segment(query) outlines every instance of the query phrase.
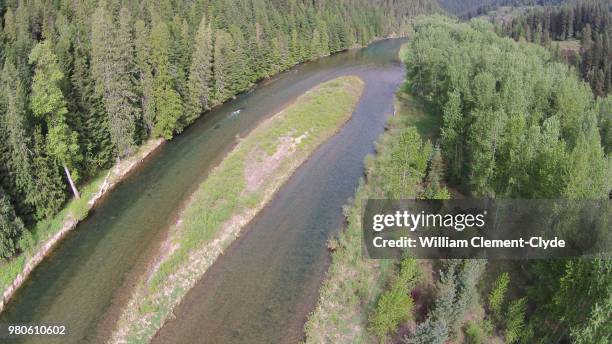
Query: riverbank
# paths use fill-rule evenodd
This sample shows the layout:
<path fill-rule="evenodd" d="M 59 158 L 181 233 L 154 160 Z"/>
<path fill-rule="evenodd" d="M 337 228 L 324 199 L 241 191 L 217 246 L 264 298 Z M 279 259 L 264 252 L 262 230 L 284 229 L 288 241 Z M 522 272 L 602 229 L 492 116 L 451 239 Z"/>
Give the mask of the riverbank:
<path fill-rule="evenodd" d="M 171 315 L 174 308 L 188 291 L 224 251 L 239 235 L 241 229 L 271 200 L 274 194 L 319 145 L 336 133 L 351 116 L 364 88 L 364 82 L 353 76 L 338 78 L 316 86 L 299 97 L 285 109 L 260 124 L 243 139 L 239 143 L 208 176 L 194 193 L 162 247 L 157 260 L 142 278 L 122 315 L 110 342 L 144 342 L 151 338 Z"/>
<path fill-rule="evenodd" d="M 400 137 L 405 136 L 410 127 L 415 127 L 418 134 L 411 135 L 431 138 L 437 127 L 434 118 L 423 109 L 425 105 L 420 100 L 406 92 L 399 90 L 396 95 L 396 114 L 389 120 L 386 131 L 377 141 L 377 154 L 366 158 L 366 179 L 361 183 L 355 194 L 354 201 L 345 208 L 347 225 L 337 239 L 331 240 L 328 246 L 333 249 L 332 262 L 328 270 L 326 278 L 320 289 L 318 302 L 304 327 L 306 343 L 376 343 L 377 339 L 368 329 L 368 321 L 376 306 L 377 300 L 392 280 L 397 267 L 394 261 L 384 260 L 364 259 L 362 255 L 361 230 L 362 200 L 370 198 L 389 198 L 387 190 L 390 183 L 386 174 L 393 170 L 397 170 L 399 166 L 390 166 L 393 162 L 402 163 L 394 151 Z M 421 180 L 425 171 L 420 167 L 408 172 L 416 174 L 414 180 Z M 415 185 L 402 185 L 415 195 L 420 188 Z M 430 270 L 427 264 L 421 263 L 421 270 Z M 431 284 L 427 277 L 423 283 Z M 432 275 L 426 272 L 425 276 Z"/>
<path fill-rule="evenodd" d="M 123 160 L 107 171 L 100 172 L 99 176 L 86 185 L 82 186 L 80 199 L 74 199 L 61 211 L 51 218 L 39 222 L 31 232 L 25 252 L 7 262 L 3 262 L 0 266 L 0 285 L 3 291 L 0 303 L 0 313 L 4 310 L 5 305 L 13 298 L 15 294 L 28 278 L 32 272 L 53 250 L 57 244 L 73 230 L 103 198 L 111 190 L 133 171 L 150 155 L 166 141 L 162 139 L 153 139 L 140 146 L 135 154 Z"/>

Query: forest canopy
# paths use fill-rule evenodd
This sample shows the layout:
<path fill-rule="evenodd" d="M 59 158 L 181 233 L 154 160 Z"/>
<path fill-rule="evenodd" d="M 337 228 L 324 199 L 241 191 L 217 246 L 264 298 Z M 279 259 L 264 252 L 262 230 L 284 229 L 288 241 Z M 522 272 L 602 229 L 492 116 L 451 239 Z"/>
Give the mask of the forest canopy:
<path fill-rule="evenodd" d="M 256 81 L 287 69 L 296 64 L 370 42 L 375 39 L 405 33 L 409 16 L 436 10 L 435 1 L 419 0 L 398 2 L 388 0 L 318 1 L 238 0 L 84 1 L 7 0 L 0 3 L 2 30 L 0 34 L 0 197 L 0 256 L 8 257 L 19 251 L 18 241 L 25 226 L 58 213 L 72 192 L 78 199 L 78 188 L 111 164 L 131 154 L 147 139 L 159 137 L 170 139 L 207 110 L 250 88 Z"/>
<path fill-rule="evenodd" d="M 612 186 L 612 167 L 609 155 L 610 141 L 601 136 L 600 118 L 605 117 L 609 122 L 612 111 L 596 99 L 590 87 L 577 76 L 570 67 L 557 61 L 547 49 L 537 45 L 498 36 L 490 23 L 478 19 L 461 25 L 442 17 L 427 17 L 416 21 L 414 37 L 403 52 L 410 90 L 428 100 L 436 113 L 443 117 L 439 141 L 447 167 L 448 180 L 452 186 L 459 188 L 467 195 L 479 197 L 546 199 L 608 199 Z M 491 290 L 487 316 L 505 336 L 506 342 L 545 343 L 570 341 L 577 343 L 608 343 L 612 332 L 612 261 L 605 257 L 595 257 L 588 259 L 565 259 L 509 262 L 490 262 L 492 271 L 507 271 L 503 289 Z M 434 310 L 429 319 L 418 327 L 412 342 L 444 343 L 453 332 L 452 322 L 458 326 L 456 319 L 448 320 L 448 315 L 467 310 L 459 298 L 444 299 L 449 295 L 442 293 L 436 298 Z M 515 300 L 504 301 L 506 288 L 510 291 Z M 436 331 L 437 326 L 449 326 L 447 331 Z M 442 278 L 441 290 L 445 290 L 447 279 Z M 424 340 L 436 336 L 438 341 Z"/>
<path fill-rule="evenodd" d="M 555 61 L 547 50 L 538 46 L 498 37 L 493 31 L 490 23 L 476 19 L 468 25 L 456 25 L 441 19 L 435 25 L 422 22 L 416 26 L 418 31 L 404 57 L 407 67 L 408 79 L 414 92 L 430 100 L 443 115 L 444 123 L 441 129 L 441 143 L 448 165 L 451 180 L 464 184 L 474 195 L 517 198 L 606 198 L 611 188 L 610 161 L 603 148 L 610 143 L 602 139 L 598 125 L 599 105 L 587 84 L 577 78 L 568 66 Z"/>
<path fill-rule="evenodd" d="M 522 39 L 549 47 L 552 50 L 561 50 L 560 45 L 571 47 L 571 42 L 577 42 L 577 47 L 564 52 L 558 51 L 557 55 L 565 55 L 565 59 L 577 68 L 579 75 L 584 79 L 588 81 L 596 96 L 602 97 L 612 92 L 612 3 L 608 0 L 582 0 L 555 7 L 536 7 L 519 16 L 497 24 L 501 26 L 499 31 L 505 35 L 511 36 L 516 40 Z"/>

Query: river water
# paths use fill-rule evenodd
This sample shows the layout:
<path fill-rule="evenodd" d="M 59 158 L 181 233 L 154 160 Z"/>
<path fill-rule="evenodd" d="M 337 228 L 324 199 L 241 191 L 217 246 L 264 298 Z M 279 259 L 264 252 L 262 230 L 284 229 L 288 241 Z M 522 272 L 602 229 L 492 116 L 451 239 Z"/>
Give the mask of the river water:
<path fill-rule="evenodd" d="M 0 317 L 0 323 L 63 324 L 67 326 L 68 336 L 51 338 L 31 337 L 10 342 L 31 343 L 80 343 L 103 342 L 108 336 L 139 275 L 150 263 L 165 233 L 192 192 L 208 173 L 235 145 L 239 137 L 243 137 L 260 122 L 272 115 L 293 99 L 317 84 L 341 75 L 358 75 L 366 82 L 366 87 L 352 118 L 337 135 L 324 144 L 296 172 L 258 216 L 245 229 L 244 235 L 232 245 L 188 294 L 176 311 L 176 319 L 168 322 L 155 338 L 156 343 L 294 343 L 301 339 L 303 323 L 316 302 L 318 289 L 329 262 L 325 243 L 343 224 L 342 207 L 353 194 L 363 171 L 363 158 L 374 149 L 373 142 L 383 130 L 387 116 L 393 113 L 394 92 L 403 80 L 403 69 L 396 56 L 402 40 L 387 40 L 374 43 L 367 48 L 353 50 L 301 65 L 264 82 L 245 94 L 205 115 L 187 130 L 153 154 L 137 171 L 123 182 L 61 243 L 56 251 L 36 269 L 28 281 Z"/>

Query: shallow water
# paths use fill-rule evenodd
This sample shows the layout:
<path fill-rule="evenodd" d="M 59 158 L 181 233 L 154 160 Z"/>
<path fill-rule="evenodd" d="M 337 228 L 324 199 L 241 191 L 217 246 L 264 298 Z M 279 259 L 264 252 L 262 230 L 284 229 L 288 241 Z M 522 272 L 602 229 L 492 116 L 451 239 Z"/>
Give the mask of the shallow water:
<path fill-rule="evenodd" d="M 326 241 L 343 223 L 341 208 L 353 194 L 363 170 L 363 157 L 373 151 L 373 142 L 383 130 L 386 116 L 393 113 L 393 94 L 403 78 L 403 68 L 396 58 L 401 40 L 389 40 L 375 43 L 364 49 L 353 50 L 301 65 L 272 79 L 260 83 L 255 89 L 208 113 L 178 137 L 164 145 L 119 186 L 60 244 L 55 252 L 39 266 L 0 317 L 0 323 L 65 324 L 68 336 L 51 338 L 31 337 L 10 343 L 78 343 L 104 342 L 139 275 L 149 263 L 164 235 L 192 191 L 235 145 L 239 136 L 243 137 L 260 122 L 272 115 L 293 99 L 317 84 L 341 75 L 359 75 L 366 83 L 366 88 L 353 117 L 339 133 L 318 149 L 281 190 L 275 198 L 248 227 L 245 233 L 215 265 L 189 294 L 176 313 L 178 319 L 169 323 L 156 338 L 156 342 L 257 343 L 295 342 L 300 339 L 302 325 L 317 296 L 317 290 L 327 265 Z"/>
<path fill-rule="evenodd" d="M 244 229 L 245 233 L 215 264 L 189 293 L 175 312 L 176 318 L 168 322 L 156 336 L 153 343 L 298 343 L 302 338 L 302 328 L 317 299 L 318 291 L 328 264 L 329 255 L 326 249 L 326 242 L 343 224 L 342 207 L 353 194 L 363 173 L 363 158 L 373 151 L 373 143 L 383 130 L 387 115 L 393 113 L 394 93 L 403 78 L 403 71 L 400 65 L 383 63 L 350 71 L 366 81 L 366 89 L 351 119 L 340 133 L 319 148 L 279 191 L 270 204 Z M 384 42 L 371 47 L 369 53 L 377 49 L 386 49 L 390 56 L 397 52 L 397 42 Z"/>

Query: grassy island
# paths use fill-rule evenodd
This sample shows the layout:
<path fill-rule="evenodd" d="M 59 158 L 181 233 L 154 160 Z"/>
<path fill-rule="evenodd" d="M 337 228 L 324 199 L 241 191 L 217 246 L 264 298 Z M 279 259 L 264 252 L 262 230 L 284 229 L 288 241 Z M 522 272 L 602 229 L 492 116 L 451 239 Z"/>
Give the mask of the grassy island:
<path fill-rule="evenodd" d="M 349 76 L 328 81 L 308 91 L 283 110 L 263 122 L 238 144 L 211 173 L 194 193 L 162 247 L 157 261 L 142 279 L 125 309 L 112 336 L 112 342 L 147 342 L 172 314 L 173 309 L 213 263 L 238 236 L 241 230 L 272 198 L 274 194 L 317 147 L 336 133 L 351 116 L 365 85 L 359 77 Z"/>

